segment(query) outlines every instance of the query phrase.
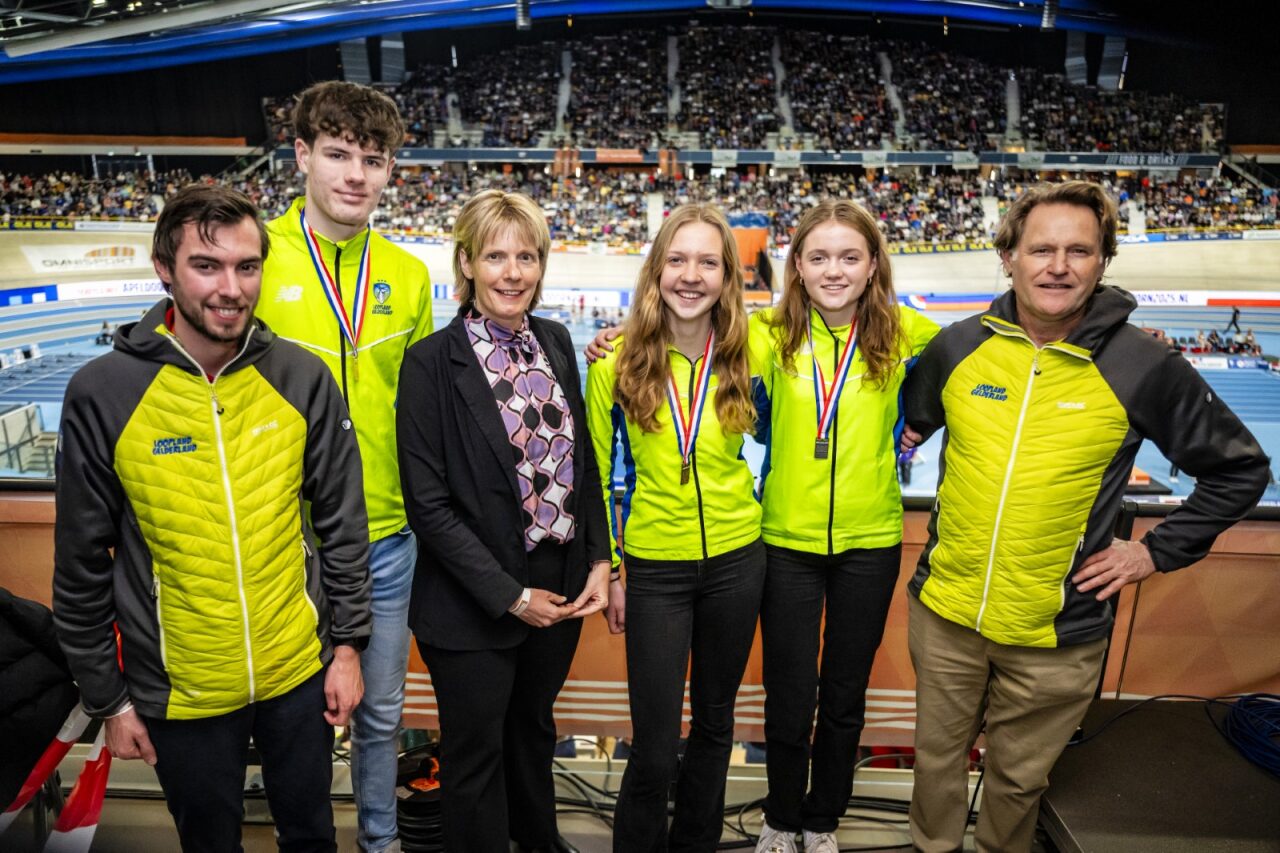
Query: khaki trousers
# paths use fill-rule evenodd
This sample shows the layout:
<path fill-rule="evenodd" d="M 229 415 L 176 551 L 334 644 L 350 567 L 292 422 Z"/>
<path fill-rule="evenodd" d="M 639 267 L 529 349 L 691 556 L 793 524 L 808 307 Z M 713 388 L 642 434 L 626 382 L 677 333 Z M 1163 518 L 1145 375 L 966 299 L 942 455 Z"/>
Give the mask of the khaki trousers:
<path fill-rule="evenodd" d="M 982 799 L 974 837 L 977 851 L 1024 853 L 1030 849 L 1035 830 L 1040 796 L 1048 785 L 1048 774 L 1091 703 L 1106 643 L 1105 639 L 1059 648 L 1034 648 L 1003 645 L 990 641 L 974 631 L 939 617 L 911 594 L 909 605 L 909 649 L 917 679 L 914 788 L 909 818 L 912 842 L 923 853 L 948 853 L 961 849 L 967 822 L 968 754 L 986 718 L 986 752 Z"/>

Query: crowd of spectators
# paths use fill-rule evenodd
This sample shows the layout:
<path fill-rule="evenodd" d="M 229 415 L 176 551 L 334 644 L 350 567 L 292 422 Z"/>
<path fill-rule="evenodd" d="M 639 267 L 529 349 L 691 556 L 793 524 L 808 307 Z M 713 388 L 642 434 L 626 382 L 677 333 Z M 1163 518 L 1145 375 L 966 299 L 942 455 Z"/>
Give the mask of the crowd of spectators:
<path fill-rule="evenodd" d="M 548 41 L 504 50 L 501 54 L 476 56 L 461 65 L 455 76 L 454 89 L 458 97 L 462 120 L 468 124 L 481 126 L 484 130 L 482 144 L 486 147 L 533 147 L 537 142 L 538 133 L 554 130 L 560 76 L 562 44 Z"/>
<path fill-rule="evenodd" d="M 1262 347 L 1251 328 L 1241 330 L 1238 325 L 1238 309 L 1233 316 L 1234 332 L 1231 325 L 1220 333 L 1214 328 L 1207 332 L 1201 328 L 1195 337 L 1170 335 L 1165 329 L 1146 329 L 1155 338 L 1171 348 L 1190 354 L 1223 354 L 1241 357 L 1261 357 L 1263 353 Z"/>
<path fill-rule="evenodd" d="M 124 172 L 108 177 L 98 178 L 65 171 L 38 176 L 0 173 L 0 216 L 5 222 L 22 217 L 63 217 L 75 219 L 114 218 L 149 220 L 158 215 L 164 199 L 193 179 L 189 172 L 179 170 L 154 174 L 144 172 Z"/>
<path fill-rule="evenodd" d="M 665 33 L 659 30 L 624 30 L 612 35 L 597 36 L 574 43 L 572 50 L 571 94 L 565 124 L 572 135 L 569 141 L 571 147 L 594 148 L 634 148 L 649 149 L 662 145 L 668 123 L 667 51 Z"/>
<path fill-rule="evenodd" d="M 900 147 L 922 150 L 967 150 L 975 152 L 996 149 L 1005 132 L 1007 117 L 1007 71 L 969 57 L 948 52 L 923 42 L 914 43 L 898 41 L 892 43 L 893 78 L 903 105 L 905 127 L 910 139 L 900 141 Z"/>
<path fill-rule="evenodd" d="M 859 169 L 819 169 L 771 176 L 747 169 L 676 178 L 650 171 L 590 169 L 568 176 L 554 176 L 544 166 L 519 165 L 502 168 L 397 168 L 372 219 L 376 229 L 448 235 L 463 203 L 473 194 L 491 187 L 528 194 L 545 209 L 554 239 L 638 244 L 648 240 L 646 194 L 660 192 L 667 209 L 692 200 L 714 203 L 731 215 L 757 213 L 767 216 L 775 246 L 785 246 L 802 212 L 827 196 L 851 199 L 875 214 L 888 241 L 898 243 L 976 242 L 991 238 L 990 228 L 1007 204 L 1038 178 L 1033 174 L 982 179 L 973 171 L 870 172 Z M 1122 230 L 1126 230 L 1132 209 L 1141 212 L 1147 229 L 1276 227 L 1280 194 L 1224 177 L 1164 181 L 1096 174 L 1062 176 L 1097 180 L 1118 202 Z M 6 221 L 19 217 L 42 217 L 154 219 L 166 197 L 195 178 L 184 170 L 154 174 L 126 172 L 100 180 L 67 172 L 40 176 L 0 174 L 0 215 Z M 271 217 L 283 213 L 302 190 L 302 179 L 291 166 L 231 182 Z M 983 206 L 984 196 L 998 200 L 990 214 Z"/>
<path fill-rule="evenodd" d="M 1200 104 L 1180 96 L 1128 91 L 1104 92 L 1095 87 L 1072 84 L 1062 74 L 1050 74 L 1034 68 L 1017 71 L 1020 97 L 1022 133 L 1048 151 L 1192 152 L 1218 152 L 1223 149 L 1224 115 L 1220 104 Z"/>
<path fill-rule="evenodd" d="M 777 91 L 772 52 L 776 31 L 771 28 L 719 26 L 692 27 L 680 36 L 678 78 L 681 89 L 681 110 L 677 120 L 681 129 L 699 133 L 703 147 L 714 149 L 750 149 L 763 147 L 766 135 L 779 129 Z"/>
<path fill-rule="evenodd" d="M 408 145 L 430 146 L 447 125 L 451 92 L 466 129 L 479 130 L 485 147 L 528 147 L 547 142 L 585 148 L 604 147 L 651 148 L 672 145 L 671 130 L 697 133 L 702 149 L 751 149 L 763 147 L 769 133 L 779 130 L 785 108 L 780 104 L 773 52 L 776 40 L 785 77 L 781 92 L 787 96 L 794 128 L 818 150 L 993 150 L 1006 138 L 1010 74 L 1018 81 L 1021 135 L 1037 150 L 1068 151 L 1197 152 L 1222 150 L 1225 118 L 1221 104 L 1199 104 L 1182 97 L 1130 91 L 1108 92 L 1071 83 L 1062 75 L 1031 68 L 1007 69 L 922 42 L 874 40 L 868 36 L 750 26 L 693 26 L 684 30 L 637 28 L 561 42 L 546 41 L 468 57 L 457 70 L 441 64 L 422 66 L 392 92 L 408 122 Z M 265 103 L 268 142 L 288 145 L 290 98 Z M 667 38 L 677 37 L 681 99 L 678 116 L 668 115 Z M 563 136 L 556 136 L 563 53 L 568 48 L 573 59 Z M 879 55 L 888 57 L 902 112 L 898 132 Z M 458 145 L 475 140 L 456 136 L 445 144 Z"/>
<path fill-rule="evenodd" d="M 1234 181 L 1225 177 L 1214 179 L 1189 179 L 1174 181 L 1153 181 L 1146 177 L 1124 182 L 1120 195 L 1123 201 L 1133 199 L 1144 209 L 1147 229 L 1161 229 L 1245 227 L 1268 227 L 1276 225 L 1280 197 L 1274 190 L 1265 190 L 1245 181 Z"/>
<path fill-rule="evenodd" d="M 782 59 L 787 72 L 784 88 L 788 96 L 796 130 L 813 135 L 814 147 L 820 150 L 872 150 L 882 148 L 893 136 L 893 118 L 887 103 L 876 49 L 870 37 L 794 31 L 781 32 Z"/>

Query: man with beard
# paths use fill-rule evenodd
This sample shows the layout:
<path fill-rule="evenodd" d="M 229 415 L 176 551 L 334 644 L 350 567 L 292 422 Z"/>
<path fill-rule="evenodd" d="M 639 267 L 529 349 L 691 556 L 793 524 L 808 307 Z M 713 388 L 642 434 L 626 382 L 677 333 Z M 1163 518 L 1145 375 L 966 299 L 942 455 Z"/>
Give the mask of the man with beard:
<path fill-rule="evenodd" d="M 115 336 L 115 350 L 83 367 L 68 385 L 60 430 L 54 588 L 54 622 L 88 714 L 105 719 L 107 748 L 119 759 L 141 758 L 154 766 L 185 851 L 239 849 L 247 749 L 251 735 L 260 755 L 281 849 L 336 850 L 330 798 L 332 727 L 344 725 L 363 694 L 359 652 L 370 636 L 367 524 L 356 439 L 338 388 L 321 361 L 277 337 L 253 316 L 269 241 L 256 209 L 244 195 L 219 186 L 190 186 L 176 193 L 158 219 L 153 240 L 153 264 L 172 300 L 163 300 Z"/>

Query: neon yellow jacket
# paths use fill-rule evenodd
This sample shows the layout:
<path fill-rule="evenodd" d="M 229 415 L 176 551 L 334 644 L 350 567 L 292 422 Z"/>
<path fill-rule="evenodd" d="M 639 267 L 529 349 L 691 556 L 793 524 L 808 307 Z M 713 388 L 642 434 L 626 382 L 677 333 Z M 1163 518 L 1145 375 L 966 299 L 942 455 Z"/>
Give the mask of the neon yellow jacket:
<path fill-rule="evenodd" d="M 1125 486 L 1142 440 L 1150 438 L 1164 455 L 1197 480 L 1194 492 L 1143 538 L 1157 571 L 1172 571 L 1203 558 L 1217 535 L 1251 509 L 1266 488 L 1270 464 L 1255 438 L 1182 356 L 1126 321 L 1137 300 L 1120 288 L 1100 285 L 1090 299 L 1083 320 L 1064 340 L 1037 346 L 1018 323 L 1015 291 L 1006 291 L 985 312 L 945 328 L 921 356 L 904 389 L 908 424 L 924 435 L 946 428 L 940 480 L 927 543 L 908 589 L 935 613 L 1003 645 L 1058 648 L 1108 636 L 1115 600 L 1096 601 L 1096 590 L 1080 592 L 1070 578 L 1084 560 L 1111 544 Z"/>
<path fill-rule="evenodd" d="M 282 338 L 298 344 L 320 357 L 333 373 L 351 413 L 361 451 L 371 541 L 375 541 L 403 529 L 406 519 L 399 479 L 395 424 L 395 409 L 400 368 L 407 348 L 432 332 L 431 287 L 427 269 L 421 261 L 376 233 L 371 234 L 371 294 L 355 358 L 350 352 L 310 258 L 298 218 L 304 201 L 298 198 L 286 213 L 268 224 L 271 247 L 264 270 L 261 294 L 256 312 Z M 364 241 L 363 233 L 338 244 L 319 236 L 325 263 L 332 272 L 340 252 L 336 277 L 349 307 Z"/>
<path fill-rule="evenodd" d="M 813 354 L 806 342 L 796 353 L 792 369 L 785 368 L 781 355 L 781 330 L 770 326 L 771 309 L 755 313 L 749 322 L 752 363 L 759 375 L 767 400 L 757 392 L 757 408 L 768 408 L 769 429 L 757 434 L 767 447 L 763 478 L 763 538 L 768 544 L 811 553 L 836 554 L 851 548 L 887 547 L 901 542 L 903 513 L 896 469 L 896 428 L 900 419 L 899 394 L 909 363 L 938 332 L 938 325 L 912 309 L 899 307 L 904 344 L 898 365 L 884 390 L 859 381 L 866 364 L 857 350 L 835 412 L 828 459 L 814 458 L 817 419 L 813 378 Z M 829 331 L 818 311 L 811 309 L 815 347 L 829 383 L 833 377 L 837 358 L 836 339 L 844 350 L 849 327 Z"/>
<path fill-rule="evenodd" d="M 588 423 L 611 520 L 622 529 L 613 528 L 614 564 L 618 565 L 623 552 L 646 559 L 685 560 L 706 559 L 749 544 L 760 537 L 761 507 L 753 496 L 754 479 L 741 454 L 743 435 L 721 431 L 714 404 L 718 378 L 712 375 L 694 453 L 689 484 L 681 484 L 681 459 L 669 408 L 664 402 L 657 411 L 659 432 L 647 433 L 625 417 L 614 397 L 616 363 L 625 341 L 620 337 L 614 341 L 615 351 L 589 365 L 586 394 Z M 670 346 L 669 361 L 687 411 L 691 394 L 683 393 L 695 381 L 696 363 Z M 612 504 L 614 453 L 621 446 L 626 485 L 618 519 Z"/>
<path fill-rule="evenodd" d="M 333 644 L 363 645 L 371 634 L 368 544 L 357 447 L 336 384 L 320 362 L 255 321 L 238 356 L 210 381 L 165 327 L 166 299 L 115 334 L 115 350 L 80 369 L 69 383 L 61 421 L 55 540 L 54 612 L 59 634 L 88 714 L 109 716 L 129 698 L 143 716 L 176 719 L 205 718 L 283 695 L 317 672 L 331 659 Z M 119 629 L 123 672 L 117 662 L 115 629 Z"/>

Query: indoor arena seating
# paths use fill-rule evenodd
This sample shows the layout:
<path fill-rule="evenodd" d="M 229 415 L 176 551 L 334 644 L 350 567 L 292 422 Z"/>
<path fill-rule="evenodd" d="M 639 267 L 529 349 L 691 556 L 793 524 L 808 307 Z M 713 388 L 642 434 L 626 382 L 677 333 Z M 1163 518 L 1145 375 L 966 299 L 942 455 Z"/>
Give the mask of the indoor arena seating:
<path fill-rule="evenodd" d="M 894 82 L 900 93 L 908 138 L 900 141 L 902 146 L 923 150 L 995 150 L 1005 131 L 1007 110 L 1006 81 L 1009 75 L 1006 70 L 926 44 L 927 43 L 892 42 Z"/>
<path fill-rule="evenodd" d="M 1103 92 L 1095 87 L 1072 84 L 1064 76 L 1035 69 L 1018 70 L 1019 91 L 1023 134 L 1044 151 L 1084 151 L 1159 152 L 1190 151 L 1219 152 L 1223 150 L 1224 118 L 1220 104 L 1200 104 L 1178 96 L 1136 92 Z"/>
<path fill-rule="evenodd" d="M 571 92 L 564 124 L 568 137 L 563 141 L 571 148 L 631 148 L 650 149 L 663 146 L 668 126 L 668 93 L 667 89 L 668 55 L 666 34 L 659 30 L 622 30 L 611 35 L 598 35 L 572 44 Z"/>
<path fill-rule="evenodd" d="M 812 147 L 821 150 L 876 150 L 893 138 L 893 117 L 886 100 L 880 64 L 875 45 L 870 37 L 806 32 L 785 31 L 780 34 L 783 63 L 787 71 L 784 89 L 788 96 L 796 131 L 810 135 Z"/>
<path fill-rule="evenodd" d="M 768 147 L 773 132 L 788 130 L 787 139 L 815 150 L 988 151 L 998 149 L 1013 129 L 1020 145 L 1047 151 L 1216 152 L 1223 150 L 1225 116 L 1219 104 L 1199 104 L 1178 96 L 1134 91 L 1104 92 L 1034 68 L 1006 68 L 923 43 L 757 26 L 697 26 L 677 31 L 660 28 L 626 30 L 617 34 L 519 46 L 496 56 L 481 53 L 465 59 L 456 71 L 440 63 L 422 66 L 392 92 L 407 120 L 409 146 L 433 147 L 437 132 L 446 133 L 446 146 L 525 147 L 666 147 L 749 150 Z M 293 136 L 288 124 L 289 97 L 264 102 L 265 139 L 273 146 L 288 145 Z M 1021 120 L 1017 128 L 1008 128 L 1010 75 Z M 564 50 L 570 51 L 568 100 L 561 115 Z M 450 119 L 449 94 L 456 96 L 461 129 Z M 667 85 L 671 60 L 676 61 L 678 94 Z M 676 38 L 675 57 L 668 56 L 668 38 Z"/>
<path fill-rule="evenodd" d="M 681 111 L 677 121 L 683 130 L 698 132 L 704 147 L 716 149 L 749 149 L 762 147 L 767 134 L 778 129 L 776 77 L 771 56 L 777 31 L 770 28 L 716 26 L 692 28 L 679 37 L 680 61 L 678 75 L 681 91 Z"/>
<path fill-rule="evenodd" d="M 890 243 L 976 242 L 989 239 L 995 221 L 1011 200 L 1044 175 L 1013 172 L 983 182 L 976 171 L 919 172 L 906 169 L 872 175 L 861 169 L 814 169 L 804 173 L 769 175 L 749 170 L 727 170 L 722 175 L 674 178 L 653 172 L 588 169 L 575 176 L 554 176 L 540 166 L 514 165 L 508 168 L 398 170 L 372 219 L 376 229 L 411 233 L 448 234 L 463 203 L 474 193 L 493 187 L 526 193 L 544 207 L 554 239 L 640 245 L 648 239 L 645 195 L 660 191 L 667 209 L 691 200 L 720 204 L 729 214 L 762 213 L 769 217 L 774 243 L 784 245 L 805 207 L 825 197 L 851 198 L 869 209 L 880 221 Z M 1120 178 L 1114 173 L 1078 173 L 1058 176 L 1098 181 L 1118 202 L 1122 230 L 1129 230 L 1134 213 L 1142 215 L 1146 231 L 1198 228 L 1235 229 L 1275 227 L 1280 194 L 1231 177 L 1172 180 Z M 152 219 L 163 199 L 196 177 L 182 170 L 151 176 L 129 173 L 100 180 L 68 173 L 0 176 L 0 220 L 33 217 Z M 292 165 L 230 181 L 270 216 L 282 214 L 301 191 L 302 182 Z M 991 211 L 983 207 L 987 198 L 997 202 Z"/>

